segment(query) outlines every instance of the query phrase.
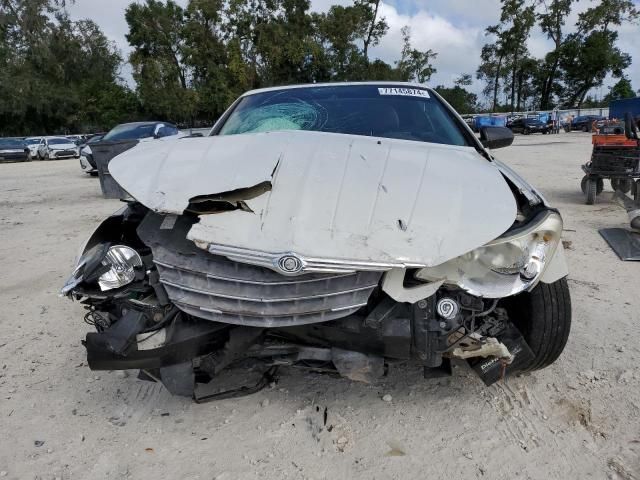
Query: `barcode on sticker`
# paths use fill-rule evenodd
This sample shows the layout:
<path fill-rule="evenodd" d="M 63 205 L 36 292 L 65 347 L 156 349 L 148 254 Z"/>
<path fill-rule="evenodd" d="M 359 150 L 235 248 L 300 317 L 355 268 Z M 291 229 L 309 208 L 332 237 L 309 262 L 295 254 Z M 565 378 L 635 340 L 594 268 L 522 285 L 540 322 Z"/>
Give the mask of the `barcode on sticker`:
<path fill-rule="evenodd" d="M 430 98 L 429 93 L 425 90 L 414 88 L 390 87 L 379 87 L 378 91 L 380 95 L 408 96 L 420 97 L 425 98 Z"/>
<path fill-rule="evenodd" d="M 167 215 L 163 220 L 161 224 L 160 229 L 173 229 L 177 219 L 177 215 Z"/>

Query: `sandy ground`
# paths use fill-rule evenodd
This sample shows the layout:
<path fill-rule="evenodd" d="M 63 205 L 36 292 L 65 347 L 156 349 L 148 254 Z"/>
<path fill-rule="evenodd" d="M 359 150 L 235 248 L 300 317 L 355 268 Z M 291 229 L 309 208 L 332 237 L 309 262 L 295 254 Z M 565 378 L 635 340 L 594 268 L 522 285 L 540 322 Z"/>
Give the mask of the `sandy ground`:
<path fill-rule="evenodd" d="M 566 352 L 553 367 L 486 388 L 466 367 L 457 367 L 451 380 L 423 380 L 419 370 L 400 371 L 394 368 L 383 382 L 370 386 L 325 376 L 284 369 L 277 385 L 250 397 L 201 405 L 168 394 L 161 386 L 112 372 L 91 372 L 86 366 L 81 340 L 90 327 L 82 322 L 83 308 L 57 295 L 71 269 L 80 244 L 103 217 L 118 208 L 119 203 L 101 198 L 97 179 L 82 174 L 76 160 L 0 165 L 0 463 L 0 477 L 11 479 L 125 479 L 129 478 L 208 479 L 298 478 L 303 479 L 441 479 L 640 479 L 640 332 L 639 264 L 620 262 L 596 231 L 604 226 L 628 226 L 625 212 L 612 201 L 609 189 L 595 206 L 585 206 L 579 187 L 580 167 L 591 151 L 589 135 L 573 133 L 554 136 L 517 137 L 514 145 L 496 154 L 538 187 L 564 214 L 574 321 Z M 392 396 L 391 403 L 381 400 L 386 393 Z M 326 427 L 323 420 L 325 407 L 328 415 Z"/>

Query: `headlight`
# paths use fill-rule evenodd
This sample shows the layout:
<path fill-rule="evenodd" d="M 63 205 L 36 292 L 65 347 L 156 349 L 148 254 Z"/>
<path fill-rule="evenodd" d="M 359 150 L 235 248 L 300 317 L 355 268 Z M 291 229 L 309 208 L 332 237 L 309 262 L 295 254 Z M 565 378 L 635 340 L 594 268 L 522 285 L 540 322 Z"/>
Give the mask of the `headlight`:
<path fill-rule="evenodd" d="M 538 281 L 548 262 L 553 256 L 560 240 L 562 229 L 562 219 L 557 213 L 545 212 L 530 225 L 512 234 L 497 239 L 477 249 L 435 267 L 421 269 L 416 273 L 417 278 L 430 281 L 445 279 L 445 283 L 454 284 L 471 294 L 486 298 L 500 298 L 515 294 L 533 287 Z"/>
<path fill-rule="evenodd" d="M 143 265 L 140 255 L 133 249 L 129 247 L 121 245 L 117 245 L 109 248 L 101 263 L 109 269 L 99 277 L 98 283 L 101 290 L 105 291 L 121 287 L 130 283 L 134 280 L 136 275 L 135 268 Z"/>

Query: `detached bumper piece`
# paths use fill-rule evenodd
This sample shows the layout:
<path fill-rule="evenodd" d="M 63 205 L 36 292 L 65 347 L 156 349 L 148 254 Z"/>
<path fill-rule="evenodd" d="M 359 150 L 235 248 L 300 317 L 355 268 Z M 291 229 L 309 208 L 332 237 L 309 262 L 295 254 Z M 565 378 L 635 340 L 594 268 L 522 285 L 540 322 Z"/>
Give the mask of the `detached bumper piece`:
<path fill-rule="evenodd" d="M 83 343 L 86 348 L 89 367 L 93 370 L 118 370 L 133 369 L 152 370 L 191 361 L 195 357 L 207 354 L 221 346 L 227 338 L 227 326 L 210 322 L 185 320 L 179 314 L 172 323 L 163 329 L 166 336 L 163 345 L 154 348 L 144 349 L 145 340 L 139 341 L 138 336 L 141 332 L 139 316 L 135 314 L 127 314 L 117 322 L 115 326 L 105 331 L 88 333 Z M 153 332 L 149 332 L 146 337 L 151 341 Z"/>

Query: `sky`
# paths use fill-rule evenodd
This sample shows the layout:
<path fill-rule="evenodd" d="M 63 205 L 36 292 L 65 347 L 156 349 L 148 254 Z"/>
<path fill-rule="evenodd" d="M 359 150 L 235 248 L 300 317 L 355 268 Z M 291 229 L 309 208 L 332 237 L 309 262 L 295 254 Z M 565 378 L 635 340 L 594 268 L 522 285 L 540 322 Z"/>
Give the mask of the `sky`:
<path fill-rule="evenodd" d="M 459 76 L 464 73 L 474 74 L 479 64 L 481 48 L 487 41 L 483 30 L 489 25 L 498 23 L 500 12 L 500 0 L 385 0 L 381 5 L 380 12 L 389 25 L 389 30 L 379 45 L 370 50 L 370 56 L 391 63 L 399 58 L 402 46 L 401 29 L 407 25 L 411 28 L 412 45 L 419 50 L 431 49 L 439 54 L 433 63 L 438 72 L 432 76 L 429 84 L 435 86 L 440 84 L 449 85 Z M 125 37 L 128 30 L 124 15 L 125 9 L 133 0 L 77 0 L 68 9 L 73 19 L 88 18 L 94 20 L 108 37 L 115 42 L 126 59 L 130 49 Z M 636 90 L 640 88 L 640 25 L 624 25 L 619 32 L 619 48 L 637 58 L 625 72 Z M 529 50 L 534 57 L 540 58 L 551 49 L 551 44 L 536 26 L 528 43 Z M 350 0 L 311 0 L 312 11 L 325 11 L 333 4 L 350 4 Z M 575 7 L 567 26 L 573 25 L 579 13 L 592 5 L 595 0 L 580 0 Z M 591 92 L 597 98 L 604 96 L 615 81 L 608 78 L 604 87 Z M 126 81 L 132 82 L 130 68 L 125 66 L 121 74 Z M 477 93 L 481 93 L 482 85 L 476 79 L 470 89 Z M 182 5 L 186 5 L 188 0 L 175 0 Z"/>

